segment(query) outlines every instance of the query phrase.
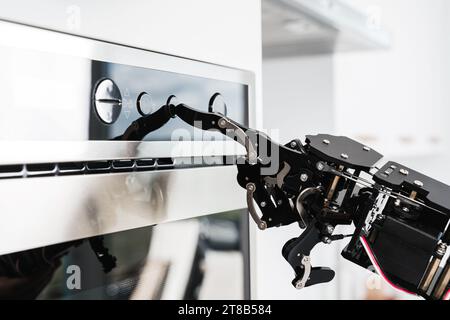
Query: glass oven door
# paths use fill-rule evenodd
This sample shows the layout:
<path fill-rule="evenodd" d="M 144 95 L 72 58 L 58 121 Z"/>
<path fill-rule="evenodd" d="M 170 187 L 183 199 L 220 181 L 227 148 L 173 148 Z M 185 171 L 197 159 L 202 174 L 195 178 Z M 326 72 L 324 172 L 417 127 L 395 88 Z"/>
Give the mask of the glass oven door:
<path fill-rule="evenodd" d="M 247 212 L 237 211 L 184 220 L 83 239 L 0 256 L 0 299 L 136 299 L 140 300 L 155 299 L 236 299 L 249 298 L 248 227 Z"/>

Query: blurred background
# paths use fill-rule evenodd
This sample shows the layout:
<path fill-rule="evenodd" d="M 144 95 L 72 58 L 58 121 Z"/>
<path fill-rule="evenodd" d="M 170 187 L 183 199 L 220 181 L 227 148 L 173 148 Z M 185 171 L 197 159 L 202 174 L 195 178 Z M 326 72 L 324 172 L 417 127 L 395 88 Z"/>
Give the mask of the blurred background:
<path fill-rule="evenodd" d="M 262 10 L 264 127 L 278 129 L 281 143 L 297 137 L 303 140 L 305 135 L 328 132 L 351 137 L 373 147 L 387 158 L 409 166 L 450 184 L 450 172 L 444 168 L 450 159 L 449 144 L 450 129 L 447 122 L 450 117 L 450 44 L 448 36 L 450 29 L 450 3 L 445 0 L 344 0 L 337 1 L 319 0 L 312 1 L 290 0 L 282 1 L 262 0 Z M 320 285 L 298 293 L 284 277 L 291 271 L 282 259 L 275 259 L 284 241 L 291 236 L 299 236 L 295 226 L 290 229 L 272 230 L 257 234 L 258 252 L 258 290 L 260 298 L 326 299 L 407 298 L 387 288 L 367 272 L 340 258 L 340 244 L 319 248 L 312 258 L 315 264 L 334 266 L 337 276 L 330 285 Z"/>

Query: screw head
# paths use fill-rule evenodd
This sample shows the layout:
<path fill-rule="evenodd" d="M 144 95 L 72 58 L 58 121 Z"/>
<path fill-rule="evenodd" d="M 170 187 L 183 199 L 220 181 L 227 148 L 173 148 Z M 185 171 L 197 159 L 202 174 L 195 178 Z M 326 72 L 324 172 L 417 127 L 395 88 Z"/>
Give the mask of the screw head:
<path fill-rule="evenodd" d="M 415 180 L 414 182 L 414 186 L 415 185 L 421 188 L 424 186 L 423 182 L 418 180 Z"/>
<path fill-rule="evenodd" d="M 348 154 L 342 153 L 341 156 L 341 158 L 346 159 L 347 159 L 349 158 Z"/>
<path fill-rule="evenodd" d="M 323 243 L 327 244 L 331 244 L 332 241 L 331 240 L 329 237 L 323 237 L 322 239 Z"/>
<path fill-rule="evenodd" d="M 218 123 L 221 128 L 224 128 L 225 127 L 227 123 L 226 120 L 222 119 L 218 121 L 220 122 Z"/>
<path fill-rule="evenodd" d="M 265 201 L 264 201 L 260 203 L 260 206 L 264 208 L 265 206 L 266 208 L 266 204 L 267 205 Z"/>
<path fill-rule="evenodd" d="M 332 234 L 334 231 L 334 227 L 331 225 L 327 225 L 326 228 L 327 233 Z"/>
<path fill-rule="evenodd" d="M 295 288 L 299 290 L 304 288 L 303 282 L 302 284 L 301 281 L 297 281 L 296 286 L 295 284 Z"/>
<path fill-rule="evenodd" d="M 403 175 L 407 176 L 409 174 L 408 170 L 402 168 L 402 169 L 399 170 L 399 172 Z"/>
<path fill-rule="evenodd" d="M 329 145 L 330 143 L 331 142 L 327 139 L 324 139 L 323 142 L 325 145 Z"/>
<path fill-rule="evenodd" d="M 305 173 L 304 173 L 300 175 L 300 179 L 302 182 L 306 182 L 309 178 L 307 174 Z"/>
<path fill-rule="evenodd" d="M 266 222 L 263 221 L 259 223 L 258 227 L 260 230 L 264 230 L 267 229 L 267 225 Z"/>
<path fill-rule="evenodd" d="M 316 165 L 316 168 L 320 171 L 324 170 L 325 166 L 322 162 L 318 162 Z"/>
<path fill-rule="evenodd" d="M 364 145 L 363 150 L 367 152 L 371 151 L 371 148 L 366 146 L 365 147 Z"/>
<path fill-rule="evenodd" d="M 248 183 L 250 184 L 247 184 L 246 188 L 248 189 L 246 190 L 253 191 L 255 190 L 255 185 L 253 183 Z"/>
<path fill-rule="evenodd" d="M 297 143 L 294 141 L 292 141 L 290 145 L 293 149 L 294 148 L 297 147 Z"/>
<path fill-rule="evenodd" d="M 277 205 L 282 205 L 283 201 L 282 200 L 278 200 L 277 203 Z"/>
<path fill-rule="evenodd" d="M 408 209 L 410 208 L 404 207 L 402 208 L 403 212 L 408 213 L 409 213 L 410 210 Z"/>
<path fill-rule="evenodd" d="M 401 200 L 399 199 L 397 199 L 394 204 L 397 208 L 398 207 L 401 205 Z"/>

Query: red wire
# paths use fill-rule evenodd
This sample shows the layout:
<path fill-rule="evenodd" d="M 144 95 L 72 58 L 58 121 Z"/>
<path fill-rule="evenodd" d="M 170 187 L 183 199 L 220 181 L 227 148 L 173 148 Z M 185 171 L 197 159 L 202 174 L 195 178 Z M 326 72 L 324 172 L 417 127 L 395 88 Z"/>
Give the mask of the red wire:
<path fill-rule="evenodd" d="M 362 236 L 361 235 L 360 239 L 366 252 L 367 253 L 372 264 L 375 268 L 377 273 L 391 286 L 395 289 L 408 294 L 415 295 L 417 295 L 416 294 L 409 291 L 396 285 L 390 280 L 387 277 L 382 270 L 377 261 L 375 256 L 372 251 L 370 246 L 366 239 Z"/>
<path fill-rule="evenodd" d="M 444 296 L 443 300 L 450 300 L 450 289 L 449 289 Z"/>

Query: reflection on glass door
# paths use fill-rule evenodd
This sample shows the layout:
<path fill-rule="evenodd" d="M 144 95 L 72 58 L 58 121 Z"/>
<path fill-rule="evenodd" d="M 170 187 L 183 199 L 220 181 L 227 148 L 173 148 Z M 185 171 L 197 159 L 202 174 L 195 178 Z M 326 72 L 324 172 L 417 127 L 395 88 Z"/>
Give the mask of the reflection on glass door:
<path fill-rule="evenodd" d="M 248 298 L 248 231 L 246 212 L 239 211 L 179 221 L 101 236 L 0 256 L 0 298 L 19 299 L 236 299 Z"/>

